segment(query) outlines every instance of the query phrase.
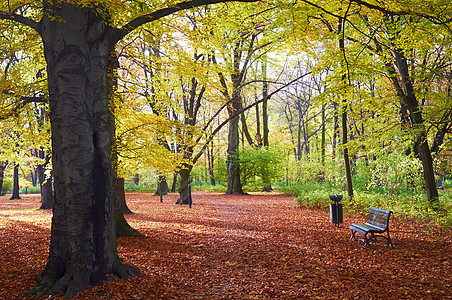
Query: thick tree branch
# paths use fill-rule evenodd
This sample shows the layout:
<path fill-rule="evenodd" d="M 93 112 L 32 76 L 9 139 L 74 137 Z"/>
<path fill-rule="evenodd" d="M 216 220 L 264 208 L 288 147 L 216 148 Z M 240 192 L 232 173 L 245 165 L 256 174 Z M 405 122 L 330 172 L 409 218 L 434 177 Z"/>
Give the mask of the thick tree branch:
<path fill-rule="evenodd" d="M 443 19 L 438 14 L 432 15 L 426 14 L 428 13 L 414 11 L 409 9 L 397 11 L 387 9 L 381 6 L 372 4 L 365 1 L 359 0 L 351 0 L 350 3 L 355 3 L 359 5 L 364 6 L 370 9 L 379 11 L 387 15 L 396 16 L 413 15 L 427 19 L 434 23 L 438 25 L 446 25 L 452 22 L 452 17 L 449 15 Z M 448 28 L 450 27 L 445 26 Z"/>
<path fill-rule="evenodd" d="M 234 2 L 231 0 L 194 0 L 178 3 L 173 6 L 160 9 L 151 13 L 140 16 L 132 20 L 121 28 L 122 29 L 117 29 L 115 39 L 118 41 L 134 30 L 143 25 L 154 21 L 167 16 L 176 12 L 201 6 L 205 5 L 221 3 L 230 2 Z M 256 2 L 260 0 L 234 0 L 237 2 Z"/>
<path fill-rule="evenodd" d="M 0 115 L 0 121 L 6 120 L 7 119 L 17 114 L 23 108 L 28 104 L 31 103 L 43 103 L 47 101 L 48 99 L 44 97 L 21 97 L 20 99 L 12 109 L 6 112 L 2 112 Z"/>
<path fill-rule="evenodd" d="M 17 22 L 27 26 L 33 29 L 39 34 L 40 34 L 40 23 L 26 17 L 13 13 L 7 13 L 0 11 L 0 19 L 7 20 L 9 20 Z"/>

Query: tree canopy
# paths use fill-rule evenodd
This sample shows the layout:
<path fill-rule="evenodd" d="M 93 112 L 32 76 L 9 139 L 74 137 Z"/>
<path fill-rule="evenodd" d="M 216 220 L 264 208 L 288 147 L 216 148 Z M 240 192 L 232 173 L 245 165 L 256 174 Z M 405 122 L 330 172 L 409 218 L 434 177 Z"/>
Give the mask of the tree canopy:
<path fill-rule="evenodd" d="M 315 1 L 199 0 L 187 1 L 57 0 L 11 1 L 0 4 L 0 91 L 1 175 L 7 165 L 21 165 L 25 169 L 45 162 L 54 177 L 52 238 L 48 263 L 33 294 L 38 295 L 65 292 L 68 298 L 87 287 L 110 279 L 110 275 L 126 278 L 140 275 L 138 268 L 123 264 L 117 254 L 115 227 L 118 176 L 130 177 L 145 169 L 155 170 L 160 177 L 175 173 L 181 174 L 181 202 L 185 202 L 190 173 L 203 156 L 212 177 L 214 163 L 224 161 L 228 194 L 244 194 L 243 183 L 259 178 L 266 187 L 279 176 L 288 178 L 292 159 L 298 175 L 302 168 L 312 170 L 308 180 L 338 180 L 338 176 L 345 176 L 349 197 L 353 195 L 353 168 L 385 155 L 399 157 L 410 170 L 401 177 L 421 177 L 429 203 L 438 203 L 437 177 L 448 175 L 447 160 L 440 156 L 450 150 L 449 134 L 451 129 L 451 37 L 452 7 L 448 1 L 345 1 L 321 0 Z M 345 172 L 340 174 L 327 164 L 338 164 L 341 149 Z M 368 181 L 381 185 L 380 175 L 391 168 L 387 165 Z M 303 158 L 315 163 L 313 168 L 303 165 Z M 245 149 L 245 140 L 251 148 Z"/>

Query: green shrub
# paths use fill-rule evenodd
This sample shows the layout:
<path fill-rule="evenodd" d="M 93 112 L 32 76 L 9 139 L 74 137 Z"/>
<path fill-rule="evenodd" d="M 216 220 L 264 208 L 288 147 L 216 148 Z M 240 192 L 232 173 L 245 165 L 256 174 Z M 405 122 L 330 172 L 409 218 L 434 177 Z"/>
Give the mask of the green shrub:
<path fill-rule="evenodd" d="M 203 191 L 208 192 L 225 193 L 227 189 L 227 187 L 221 184 L 216 184 L 215 186 L 209 185 L 211 184 L 208 184 L 204 185 L 195 187 L 195 190 Z"/>
<path fill-rule="evenodd" d="M 155 192 L 156 188 L 156 186 L 154 187 L 149 186 L 151 185 L 136 185 L 132 183 L 126 183 L 124 187 L 125 188 L 125 192 L 144 193 L 150 193 Z"/>
<path fill-rule="evenodd" d="M 40 194 L 41 192 L 40 186 L 32 186 L 25 189 L 23 189 L 19 192 L 22 194 Z"/>
<path fill-rule="evenodd" d="M 2 193 L 7 193 L 11 191 L 12 191 L 13 183 L 12 181 L 8 180 L 4 180 L 3 182 L 2 189 Z"/>

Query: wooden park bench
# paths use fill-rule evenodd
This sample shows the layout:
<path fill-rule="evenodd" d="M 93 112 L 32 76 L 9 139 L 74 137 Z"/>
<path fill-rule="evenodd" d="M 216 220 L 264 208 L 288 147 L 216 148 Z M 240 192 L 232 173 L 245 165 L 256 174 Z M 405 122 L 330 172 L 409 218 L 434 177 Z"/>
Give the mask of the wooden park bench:
<path fill-rule="evenodd" d="M 363 224 L 356 223 L 352 223 L 350 227 L 351 233 L 351 239 L 355 239 L 355 233 L 358 232 L 364 235 L 364 247 L 370 247 L 370 242 L 376 242 L 378 236 L 386 239 L 387 243 L 387 247 L 394 248 L 390 238 L 389 229 L 389 221 L 392 211 L 371 207 L 369 211 L 368 218 L 367 222 Z M 376 234 L 386 233 L 387 236 L 383 235 L 378 235 Z M 370 234 L 370 237 L 367 236 Z"/>

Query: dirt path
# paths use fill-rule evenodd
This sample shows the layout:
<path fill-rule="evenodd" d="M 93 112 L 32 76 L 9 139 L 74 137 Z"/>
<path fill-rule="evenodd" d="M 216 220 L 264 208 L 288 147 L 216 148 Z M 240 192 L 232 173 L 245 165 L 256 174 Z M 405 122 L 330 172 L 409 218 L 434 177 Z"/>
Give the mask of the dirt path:
<path fill-rule="evenodd" d="M 361 242 L 350 242 L 348 226 L 351 222 L 363 221 L 366 216 L 346 215 L 342 228 L 336 228 L 329 221 L 329 212 L 303 209 L 294 203 L 293 199 L 275 194 L 254 194 L 247 196 L 226 196 L 219 194 L 195 194 L 193 207 L 174 205 L 178 195 L 163 196 L 164 203 L 147 194 L 127 194 L 129 206 L 135 213 L 126 217 L 131 225 L 146 236 L 139 238 L 119 238 L 118 243 L 119 254 L 127 262 L 139 266 L 144 276 L 129 281 L 118 280 L 92 288 L 78 295 L 76 299 L 309 299 L 313 298 L 340 299 L 452 299 L 452 279 L 450 271 L 452 256 L 451 236 L 431 235 L 420 225 L 408 226 L 396 217 L 391 222 L 396 249 L 388 249 L 381 245 L 376 245 L 371 249 L 364 249 Z M 4 209 L 10 207 L 2 202 L 0 206 L 0 299 L 15 299 L 17 294 L 33 284 L 33 279 L 43 267 L 46 261 L 50 215 L 33 209 L 25 212 Z M 26 218 L 33 218 L 38 224 L 31 224 Z M 36 200 L 30 200 L 31 205 L 39 206 Z M 50 297 L 56 299 L 62 296 Z"/>

